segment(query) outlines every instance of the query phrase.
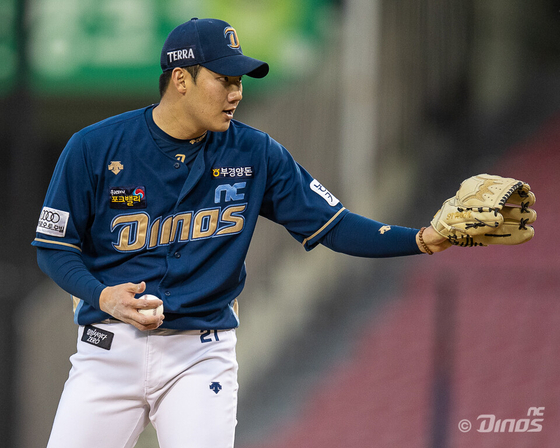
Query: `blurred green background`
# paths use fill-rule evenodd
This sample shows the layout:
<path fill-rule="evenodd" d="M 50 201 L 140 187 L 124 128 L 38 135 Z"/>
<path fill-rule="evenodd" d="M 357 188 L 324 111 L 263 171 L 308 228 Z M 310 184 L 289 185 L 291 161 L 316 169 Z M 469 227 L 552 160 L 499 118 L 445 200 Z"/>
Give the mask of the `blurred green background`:
<path fill-rule="evenodd" d="M 35 94 L 44 95 L 68 94 L 89 95 L 108 93 L 123 95 L 143 95 L 153 90 L 153 84 L 160 71 L 157 64 L 162 44 L 171 29 L 192 17 L 215 17 L 236 24 L 245 53 L 269 62 L 273 68 L 269 77 L 256 88 L 271 86 L 280 79 L 290 78 L 312 70 L 317 53 L 316 48 L 328 37 L 334 2 L 327 0 L 299 1 L 294 0 L 256 1 L 244 1 L 242 7 L 237 3 L 220 0 L 126 0 L 122 1 L 104 0 L 29 0 L 24 2 L 13 0 L 1 0 L 1 20 L 0 53 L 3 62 L 0 74 L 0 91 L 5 95 L 12 91 L 19 77 L 29 75 L 28 86 Z M 23 24 L 18 24 L 22 14 L 26 15 Z"/>

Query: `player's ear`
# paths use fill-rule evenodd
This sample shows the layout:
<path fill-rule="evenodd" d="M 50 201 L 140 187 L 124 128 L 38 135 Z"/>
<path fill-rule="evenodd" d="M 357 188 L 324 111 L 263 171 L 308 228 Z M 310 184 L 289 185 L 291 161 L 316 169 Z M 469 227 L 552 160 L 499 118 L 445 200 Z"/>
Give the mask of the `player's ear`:
<path fill-rule="evenodd" d="M 179 93 L 184 94 L 186 93 L 188 86 L 189 76 L 187 72 L 182 68 L 174 68 L 172 74 L 171 79 L 171 83 Z"/>

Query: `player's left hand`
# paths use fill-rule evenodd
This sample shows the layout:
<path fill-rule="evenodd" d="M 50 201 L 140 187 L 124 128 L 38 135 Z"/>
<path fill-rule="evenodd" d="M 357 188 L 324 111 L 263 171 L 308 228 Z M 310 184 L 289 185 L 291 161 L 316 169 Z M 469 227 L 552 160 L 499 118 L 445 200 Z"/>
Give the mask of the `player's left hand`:
<path fill-rule="evenodd" d="M 433 253 L 441 252 L 447 249 L 452 246 L 451 242 L 445 237 L 436 232 L 431 225 L 425 229 L 422 233 L 422 238 L 429 250 Z M 427 252 L 423 246 L 420 241 L 420 231 L 416 236 L 416 241 L 421 251 L 425 253 Z"/>

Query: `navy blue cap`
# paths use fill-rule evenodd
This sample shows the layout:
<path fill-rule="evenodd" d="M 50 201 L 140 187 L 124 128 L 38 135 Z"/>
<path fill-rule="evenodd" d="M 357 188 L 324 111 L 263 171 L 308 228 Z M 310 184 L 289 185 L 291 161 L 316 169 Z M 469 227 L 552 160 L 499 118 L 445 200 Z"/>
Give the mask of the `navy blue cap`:
<path fill-rule="evenodd" d="M 189 21 L 178 26 L 169 34 L 162 48 L 160 63 L 163 72 L 179 67 L 185 67 L 195 65 L 200 65 L 216 73 L 228 76 L 240 76 L 245 75 L 256 78 L 261 78 L 267 75 L 269 68 L 268 63 L 243 55 L 236 31 L 227 22 L 215 19 L 202 19 L 194 18 Z"/>

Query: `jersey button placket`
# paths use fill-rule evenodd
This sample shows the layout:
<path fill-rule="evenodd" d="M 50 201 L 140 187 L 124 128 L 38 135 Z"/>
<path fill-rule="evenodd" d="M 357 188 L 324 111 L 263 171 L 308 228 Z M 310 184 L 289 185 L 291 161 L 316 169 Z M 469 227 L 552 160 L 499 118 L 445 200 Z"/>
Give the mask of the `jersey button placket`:
<path fill-rule="evenodd" d="M 179 162 L 175 162 L 174 164 L 174 168 L 177 169 L 178 169 L 182 166 L 181 165 Z"/>

